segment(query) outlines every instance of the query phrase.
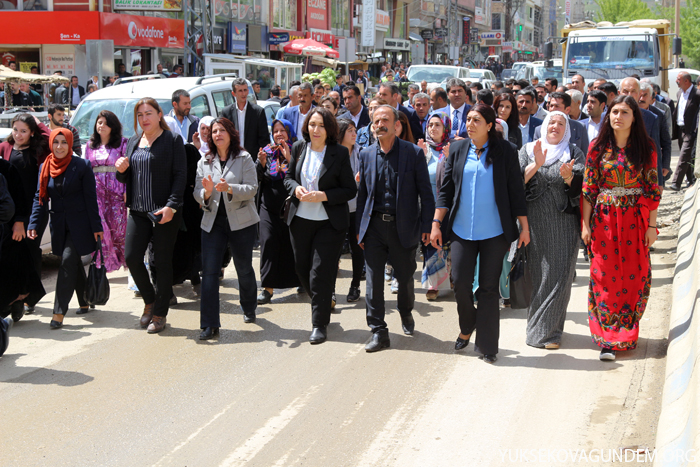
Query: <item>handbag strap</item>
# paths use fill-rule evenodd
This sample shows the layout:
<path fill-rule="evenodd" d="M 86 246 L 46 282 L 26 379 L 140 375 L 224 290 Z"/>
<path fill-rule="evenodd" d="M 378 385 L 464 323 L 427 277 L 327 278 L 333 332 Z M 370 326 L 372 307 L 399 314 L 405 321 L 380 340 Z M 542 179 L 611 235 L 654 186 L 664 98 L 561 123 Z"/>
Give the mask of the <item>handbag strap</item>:
<path fill-rule="evenodd" d="M 97 257 L 99 252 L 101 262 L 104 268 L 104 259 L 102 247 L 102 240 L 100 236 L 97 241 L 97 246 L 92 258 L 92 264 L 96 264 Z"/>

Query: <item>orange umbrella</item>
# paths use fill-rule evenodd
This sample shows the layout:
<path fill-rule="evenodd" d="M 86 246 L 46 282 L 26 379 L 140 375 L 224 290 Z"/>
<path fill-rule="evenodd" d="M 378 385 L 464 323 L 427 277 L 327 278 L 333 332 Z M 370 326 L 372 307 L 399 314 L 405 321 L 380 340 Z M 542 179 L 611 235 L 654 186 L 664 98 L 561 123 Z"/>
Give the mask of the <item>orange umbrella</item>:
<path fill-rule="evenodd" d="M 338 59 L 339 57 L 339 52 L 323 44 L 312 39 L 296 39 L 289 42 L 283 47 L 284 52 L 287 53 L 296 55 L 317 56 L 325 56 Z"/>

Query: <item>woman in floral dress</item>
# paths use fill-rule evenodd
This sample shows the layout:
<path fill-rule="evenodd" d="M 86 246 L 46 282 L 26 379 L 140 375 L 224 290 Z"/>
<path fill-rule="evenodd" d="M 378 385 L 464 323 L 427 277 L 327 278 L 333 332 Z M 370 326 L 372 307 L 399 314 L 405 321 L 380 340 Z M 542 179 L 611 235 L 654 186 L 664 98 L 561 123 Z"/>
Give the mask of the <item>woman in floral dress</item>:
<path fill-rule="evenodd" d="M 587 158 L 582 193 L 582 239 L 587 246 L 590 259 L 590 277 L 588 303 L 589 325 L 593 340 L 601 349 L 600 360 L 615 361 L 616 351 L 636 349 L 639 332 L 639 323 L 647 305 L 651 281 L 651 268 L 649 248 L 657 239 L 656 220 L 660 194 L 657 178 L 657 154 L 653 141 L 648 137 L 637 102 L 631 96 L 618 96 L 610 106 L 597 139 L 591 145 Z"/>
<path fill-rule="evenodd" d="M 106 269 L 110 272 L 126 266 L 124 251 L 127 219 L 127 209 L 125 205 L 125 185 L 116 180 L 116 172 L 115 163 L 119 158 L 124 156 L 128 139 L 122 137 L 122 125 L 115 114 L 104 109 L 98 114 L 93 133 L 86 147 L 86 157 L 91 163 L 95 174 L 98 205 L 99 211 L 104 227 L 104 236 L 102 240 L 102 247 Z"/>

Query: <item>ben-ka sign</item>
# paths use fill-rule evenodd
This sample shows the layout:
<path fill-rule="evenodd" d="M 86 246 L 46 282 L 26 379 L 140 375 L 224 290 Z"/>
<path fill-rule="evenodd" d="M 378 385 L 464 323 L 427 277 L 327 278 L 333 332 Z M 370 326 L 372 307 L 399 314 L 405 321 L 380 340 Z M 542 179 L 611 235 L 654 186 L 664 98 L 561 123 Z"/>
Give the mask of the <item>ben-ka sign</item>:
<path fill-rule="evenodd" d="M 113 0 L 113 10 L 130 10 L 153 11 L 182 11 L 182 0 Z"/>

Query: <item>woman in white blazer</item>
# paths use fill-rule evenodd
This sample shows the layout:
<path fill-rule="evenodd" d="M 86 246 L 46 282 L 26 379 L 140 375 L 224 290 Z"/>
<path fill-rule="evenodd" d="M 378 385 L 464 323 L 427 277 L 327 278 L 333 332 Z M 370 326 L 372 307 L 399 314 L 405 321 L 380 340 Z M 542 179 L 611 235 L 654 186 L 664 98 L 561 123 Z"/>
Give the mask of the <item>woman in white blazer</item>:
<path fill-rule="evenodd" d="M 234 265 L 238 276 L 240 301 L 246 323 L 254 323 L 257 304 L 257 284 L 252 263 L 253 251 L 259 219 L 255 204 L 255 197 L 258 187 L 256 169 L 250 154 L 240 147 L 240 137 L 232 122 L 225 118 L 217 118 L 211 123 L 209 152 L 198 162 L 194 196 L 204 210 L 201 226 L 202 230 L 202 270 L 200 340 L 208 340 L 218 334 L 220 326 L 219 303 L 219 275 L 226 247 L 230 245 Z"/>

